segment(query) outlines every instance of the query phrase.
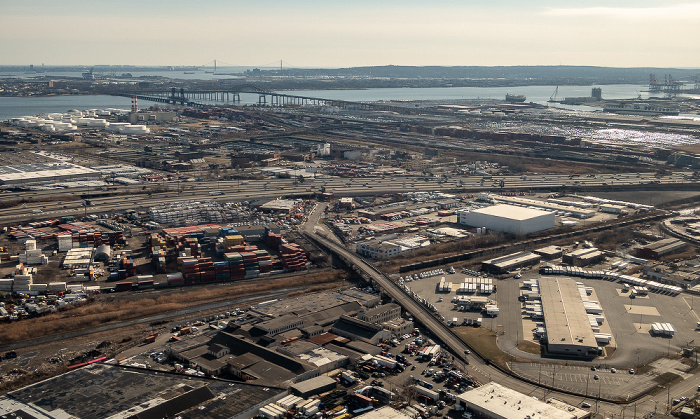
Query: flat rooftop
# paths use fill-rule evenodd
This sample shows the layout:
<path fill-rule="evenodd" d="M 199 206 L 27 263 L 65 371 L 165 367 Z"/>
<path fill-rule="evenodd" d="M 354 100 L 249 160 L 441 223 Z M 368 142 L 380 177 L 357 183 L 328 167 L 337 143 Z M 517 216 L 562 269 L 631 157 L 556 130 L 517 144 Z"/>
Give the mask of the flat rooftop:
<path fill-rule="evenodd" d="M 83 176 L 88 175 L 97 177 L 100 176 L 100 172 L 86 167 L 64 162 L 51 162 L 49 163 L 38 163 L 9 166 L 0 166 L 0 183 L 5 182 L 32 181 L 47 178 L 56 178 L 66 176 Z"/>
<path fill-rule="evenodd" d="M 458 395 L 458 399 L 465 402 L 470 410 L 474 410 L 482 412 L 489 412 L 489 417 L 506 419 L 515 418 L 523 418 L 528 417 L 532 419 L 575 419 L 576 415 L 570 413 L 516 391 L 492 382 Z"/>
<path fill-rule="evenodd" d="M 483 263 L 501 267 L 505 267 L 522 263 L 525 263 L 531 261 L 538 260 L 542 257 L 535 253 L 529 252 L 519 252 L 488 260 L 483 261 Z"/>
<path fill-rule="evenodd" d="M 578 214 L 584 214 L 590 216 L 594 215 L 596 211 L 592 209 L 579 208 L 575 208 L 544 201 L 505 196 L 493 195 L 492 197 L 498 201 L 522 205 L 535 206 L 557 211 L 561 211 Z"/>
<path fill-rule="evenodd" d="M 514 220 L 523 221 L 549 214 L 549 212 L 540 210 L 527 208 L 513 205 L 499 204 L 484 208 L 475 210 L 471 212 L 505 218 Z"/>
<path fill-rule="evenodd" d="M 378 409 L 373 410 L 355 417 L 357 419 L 410 419 L 410 416 L 392 408 L 388 406 L 385 406 Z"/>
<path fill-rule="evenodd" d="M 208 418 L 232 417 L 285 391 L 281 388 L 211 379 L 103 364 L 92 364 L 6 394 L 9 399 L 52 413 L 50 417 L 105 418 L 153 417 Z"/>
<path fill-rule="evenodd" d="M 582 298 L 575 280 L 566 278 L 540 277 L 539 282 L 540 292 L 547 334 L 548 345 L 562 345 L 579 346 L 589 348 L 598 346 L 585 309 Z"/>

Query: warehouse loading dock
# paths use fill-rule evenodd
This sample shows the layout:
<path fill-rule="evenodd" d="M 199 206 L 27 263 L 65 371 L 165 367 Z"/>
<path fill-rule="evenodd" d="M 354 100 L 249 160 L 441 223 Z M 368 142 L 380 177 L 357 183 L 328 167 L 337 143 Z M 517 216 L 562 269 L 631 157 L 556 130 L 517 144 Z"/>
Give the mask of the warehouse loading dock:
<path fill-rule="evenodd" d="M 505 273 L 515 269 L 534 265 L 540 262 L 541 256 L 537 254 L 529 252 L 519 252 L 489 260 L 483 261 L 482 264 L 482 269 L 488 272 L 499 274 Z"/>
<path fill-rule="evenodd" d="M 550 353 L 563 354 L 576 357 L 592 358 L 598 355 L 598 343 L 591 327 L 585 306 L 579 291 L 579 287 L 573 279 L 548 279 L 542 278 L 539 282 L 539 286 L 547 333 L 547 349 Z"/>

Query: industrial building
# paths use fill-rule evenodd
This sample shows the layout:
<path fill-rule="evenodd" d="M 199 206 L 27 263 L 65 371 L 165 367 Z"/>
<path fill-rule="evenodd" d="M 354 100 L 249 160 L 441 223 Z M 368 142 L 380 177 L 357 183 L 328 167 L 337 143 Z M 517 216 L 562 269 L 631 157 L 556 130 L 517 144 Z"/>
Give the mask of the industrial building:
<path fill-rule="evenodd" d="M 87 418 L 130 417 L 134 418 L 179 417 L 183 419 L 209 417 L 237 417 L 286 393 L 285 389 L 281 388 L 176 374 L 145 369 L 95 363 L 11 392 L 0 398 L 0 417 L 45 418 Z"/>
<path fill-rule="evenodd" d="M 365 257 L 380 260 L 384 260 L 425 247 L 430 246 L 430 239 L 422 236 L 417 236 L 398 240 L 386 240 L 384 241 L 374 237 L 364 242 L 360 242 L 356 244 L 356 252 Z"/>
<path fill-rule="evenodd" d="M 361 414 L 360 416 L 356 416 L 356 419 L 410 419 L 415 416 L 410 416 L 389 406 L 384 406 L 377 409 L 374 409 L 366 413 Z"/>
<path fill-rule="evenodd" d="M 332 378 L 325 375 L 321 375 L 295 384 L 290 387 L 290 392 L 300 397 L 306 398 L 329 391 L 336 389 L 337 382 Z"/>
<path fill-rule="evenodd" d="M 42 163 L 26 164 L 11 166 L 0 166 L 0 185 L 5 186 L 21 186 L 82 180 L 99 180 L 101 176 L 99 171 L 69 163 L 61 162 L 51 162 L 47 163 Z"/>
<path fill-rule="evenodd" d="M 343 315 L 333 326 L 331 330 L 332 333 L 354 340 L 360 340 L 375 345 L 391 338 L 391 332 L 383 329 L 383 327 L 348 316 Z"/>
<path fill-rule="evenodd" d="M 562 409 L 555 405 L 544 402 L 493 382 L 481 386 L 456 396 L 458 403 L 467 411 L 479 418 L 498 419 L 527 418 L 534 419 L 583 419 L 589 417 L 590 413 L 573 407 Z"/>
<path fill-rule="evenodd" d="M 513 205 L 524 206 L 530 208 L 536 208 L 551 212 L 557 213 L 561 215 L 571 216 L 582 219 L 586 219 L 595 216 L 596 212 L 595 210 L 590 208 L 565 206 L 551 200 L 543 201 L 517 197 L 494 195 L 488 194 L 487 196 L 489 200 Z M 479 199 L 483 199 L 481 193 Z"/>
<path fill-rule="evenodd" d="M 573 251 L 567 253 L 562 256 L 562 262 L 566 264 L 580 267 L 589 265 L 603 260 L 605 256 L 603 252 L 594 247 L 590 248 L 584 248 Z"/>
<path fill-rule="evenodd" d="M 546 247 L 534 250 L 534 254 L 535 253 L 539 255 L 546 260 L 550 260 L 561 257 L 563 252 L 561 247 L 552 245 Z"/>
<path fill-rule="evenodd" d="M 601 204 L 599 207 L 600 211 L 605 213 L 616 214 L 621 214 L 624 210 L 625 212 L 626 207 L 621 205 L 605 204 Z"/>
<path fill-rule="evenodd" d="M 381 323 L 399 318 L 401 315 L 401 306 L 394 303 L 389 303 L 367 310 L 362 310 L 358 313 L 357 318 L 364 321 L 372 323 Z"/>
<path fill-rule="evenodd" d="M 500 204 L 476 210 L 458 211 L 458 223 L 476 227 L 485 227 L 489 229 L 517 235 L 521 235 L 546 230 L 554 227 L 555 223 L 555 214 L 549 212 L 528 208 L 520 207 L 512 205 Z"/>
<path fill-rule="evenodd" d="M 539 282 L 539 287 L 547 334 L 547 350 L 551 353 L 563 354 L 575 357 L 590 358 L 598 355 L 598 345 L 578 286 L 573 279 L 542 278 Z"/>
<path fill-rule="evenodd" d="M 638 249 L 637 252 L 638 256 L 643 257 L 657 259 L 661 256 L 679 251 L 686 247 L 686 243 L 676 238 L 668 238 L 651 243 Z"/>
<path fill-rule="evenodd" d="M 499 274 L 508 272 L 515 269 L 527 266 L 531 266 L 539 263 L 541 256 L 535 253 L 527 252 L 519 252 L 488 260 L 482 261 L 482 269 L 488 272 Z"/>

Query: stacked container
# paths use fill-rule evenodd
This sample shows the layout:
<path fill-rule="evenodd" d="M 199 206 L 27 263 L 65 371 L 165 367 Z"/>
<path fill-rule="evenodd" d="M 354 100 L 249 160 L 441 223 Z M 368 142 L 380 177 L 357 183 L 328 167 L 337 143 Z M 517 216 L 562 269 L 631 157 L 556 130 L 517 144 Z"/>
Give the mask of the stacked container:
<path fill-rule="evenodd" d="M 292 243 L 280 245 L 280 249 L 283 267 L 290 271 L 296 271 L 300 270 L 304 267 L 307 262 L 307 258 L 305 253 L 301 247 L 296 244 Z"/>
<path fill-rule="evenodd" d="M 48 284 L 48 291 L 52 293 L 55 293 L 64 292 L 67 290 L 67 286 L 66 282 L 54 282 Z"/>
<path fill-rule="evenodd" d="M 13 286 L 14 280 L 12 279 L 0 279 L 0 292 L 11 293 L 13 290 Z"/>
<path fill-rule="evenodd" d="M 253 252 L 257 257 L 260 273 L 264 273 L 272 271 L 272 266 L 273 268 L 271 257 L 267 251 L 263 250 L 258 250 Z"/>
<path fill-rule="evenodd" d="M 16 293 L 25 293 L 30 291 L 30 285 L 34 282 L 31 274 L 27 275 L 15 275 L 14 278 L 13 291 Z"/>
<path fill-rule="evenodd" d="M 202 282 L 216 282 L 216 275 L 213 263 L 210 258 L 201 258 L 198 260 L 198 264 L 201 274 L 201 278 Z"/>
<path fill-rule="evenodd" d="M 159 246 L 153 246 L 152 249 L 152 263 L 155 268 L 157 273 L 164 273 L 166 270 L 166 266 L 165 249 Z"/>
<path fill-rule="evenodd" d="M 257 254 L 250 252 L 242 252 L 241 255 L 245 269 L 245 274 L 244 279 L 253 278 L 259 276 L 260 272 L 259 264 L 257 258 Z"/>
<path fill-rule="evenodd" d="M 281 235 L 273 232 L 268 228 L 266 226 L 263 236 L 267 247 L 274 249 L 279 248 L 282 243 L 283 239 Z"/>
<path fill-rule="evenodd" d="M 181 273 L 177 273 L 175 274 L 171 274 L 167 275 L 167 281 L 168 285 L 173 286 L 177 286 L 184 285 L 185 281 L 184 277 Z"/>
<path fill-rule="evenodd" d="M 58 243 L 58 248 L 59 252 L 64 252 L 70 250 L 73 246 L 72 235 L 68 234 L 57 235 Z"/>
<path fill-rule="evenodd" d="M 234 280 L 241 279 L 245 278 L 245 268 L 242 256 L 238 253 L 226 253 L 225 256 L 230 272 L 230 278 Z"/>
<path fill-rule="evenodd" d="M 134 276 L 136 273 L 136 268 L 134 263 L 132 259 L 128 258 L 125 255 L 120 261 L 120 266 L 121 270 L 117 272 L 121 273 L 120 274 L 118 278 L 123 279 L 121 274 L 122 270 L 126 272 L 126 277 Z"/>
<path fill-rule="evenodd" d="M 201 281 L 201 277 L 197 259 L 193 258 L 182 260 L 182 273 L 186 282 L 189 283 L 196 283 Z"/>
<path fill-rule="evenodd" d="M 214 262 L 213 264 L 217 280 L 228 280 L 231 278 L 230 274 L 229 265 L 228 261 L 223 261 L 221 262 Z"/>

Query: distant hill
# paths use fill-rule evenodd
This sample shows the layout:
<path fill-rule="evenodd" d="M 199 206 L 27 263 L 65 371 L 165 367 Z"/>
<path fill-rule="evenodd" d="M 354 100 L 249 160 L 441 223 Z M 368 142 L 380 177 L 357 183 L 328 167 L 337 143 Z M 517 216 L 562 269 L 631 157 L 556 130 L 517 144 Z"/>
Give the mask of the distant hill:
<path fill-rule="evenodd" d="M 395 78 L 418 79 L 424 78 L 437 79 L 467 79 L 512 81 L 519 85 L 524 81 L 536 84 L 543 82 L 556 84 L 615 83 L 648 83 L 650 74 L 655 74 L 658 80 L 664 80 L 665 75 L 670 74 L 674 79 L 692 82 L 694 78 L 700 75 L 700 69 L 654 68 L 637 67 L 631 68 L 598 67 L 590 66 L 457 66 L 453 67 L 441 66 L 388 66 L 355 67 L 334 69 L 301 69 L 263 70 L 262 74 L 285 74 L 289 76 L 347 76 L 377 78 Z"/>

